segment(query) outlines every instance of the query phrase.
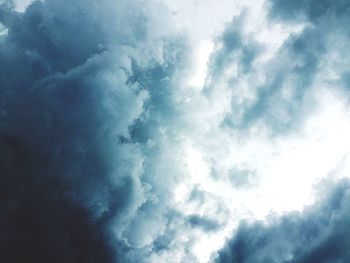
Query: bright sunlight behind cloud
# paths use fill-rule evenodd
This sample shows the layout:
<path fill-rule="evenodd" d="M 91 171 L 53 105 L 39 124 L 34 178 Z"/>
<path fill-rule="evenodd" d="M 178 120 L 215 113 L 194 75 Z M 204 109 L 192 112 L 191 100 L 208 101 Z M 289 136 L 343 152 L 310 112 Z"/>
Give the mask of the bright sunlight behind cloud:
<path fill-rule="evenodd" d="M 350 1 L 314 0 L 253 0 L 249 1 L 213 0 L 44 0 L 40 1 L 0 0 L 0 262 L 161 262 L 322 263 L 350 261 L 349 217 L 350 135 L 350 29 Z"/>

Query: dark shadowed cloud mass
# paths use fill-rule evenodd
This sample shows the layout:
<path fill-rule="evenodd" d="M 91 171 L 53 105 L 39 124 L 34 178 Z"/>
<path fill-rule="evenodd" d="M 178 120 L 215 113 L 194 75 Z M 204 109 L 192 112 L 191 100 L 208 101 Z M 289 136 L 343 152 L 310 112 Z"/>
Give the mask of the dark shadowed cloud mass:
<path fill-rule="evenodd" d="M 146 145 L 155 135 L 151 122 L 156 126 L 161 119 L 173 113 L 171 93 L 167 89 L 167 78 L 173 74 L 173 65 L 181 59 L 181 41 L 174 38 L 159 42 L 159 46 L 154 46 L 152 37 L 162 39 L 148 28 L 150 23 L 156 23 L 147 16 L 147 3 L 141 8 L 137 2 L 121 1 L 35 1 L 22 13 L 15 12 L 10 1 L 1 5 L 0 21 L 7 29 L 7 36 L 1 36 L 0 49 L 1 114 L 0 127 L 1 179 L 0 253 L 2 262 L 120 262 L 132 247 L 144 246 L 150 242 L 136 236 L 137 220 L 148 220 L 148 209 L 158 211 L 149 203 L 147 192 L 150 188 L 145 169 L 149 169 L 145 159 Z M 146 108 L 150 112 L 159 112 L 157 117 L 146 117 Z M 152 53 L 160 52 L 160 58 L 155 57 Z"/>

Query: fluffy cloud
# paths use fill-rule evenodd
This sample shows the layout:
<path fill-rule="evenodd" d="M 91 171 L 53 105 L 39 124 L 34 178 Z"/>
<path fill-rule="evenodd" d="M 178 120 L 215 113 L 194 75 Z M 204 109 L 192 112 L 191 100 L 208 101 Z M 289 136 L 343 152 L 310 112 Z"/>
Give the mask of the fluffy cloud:
<path fill-rule="evenodd" d="M 224 245 L 225 239 L 232 233 L 237 233 L 219 259 L 224 261 L 246 252 L 252 262 L 261 256 L 255 249 L 261 248 L 266 257 L 289 261 L 299 248 L 297 235 L 304 227 L 301 220 L 316 228 L 312 241 L 313 247 L 302 252 L 304 261 L 321 247 L 330 248 L 326 240 L 338 237 L 336 225 L 345 223 L 346 201 L 337 208 L 326 200 L 300 214 L 305 204 L 312 203 L 316 198 L 312 191 L 315 181 L 332 175 L 332 169 L 338 169 L 336 178 L 344 177 L 349 169 L 346 155 L 350 146 L 344 139 L 350 131 L 348 108 L 349 62 L 343 58 L 349 56 L 347 1 L 336 4 L 330 1 L 322 1 L 313 12 L 316 1 L 294 1 L 288 8 L 294 12 L 287 12 L 284 1 L 255 1 L 234 5 L 225 0 L 215 1 L 98 1 L 47 0 L 17 5 L 5 0 L 0 9 L 0 178 L 1 201 L 0 228 L 0 253 L 2 261 L 68 262 L 208 262 L 213 253 Z M 240 224 L 241 220 L 265 219 L 271 210 L 279 215 L 288 212 L 292 215 L 273 219 L 277 226 Z M 272 230 L 273 240 L 260 245 L 253 242 Z M 202 23 L 212 11 L 221 16 L 211 22 Z M 285 245 L 280 254 L 269 253 L 278 246 L 276 239 Z M 295 229 L 295 235 L 284 237 L 285 229 Z M 333 191 L 347 195 L 347 189 L 340 187 Z M 313 226 L 316 219 L 324 220 L 319 226 Z M 346 256 L 340 248 L 335 257 Z M 330 216 L 337 213 L 337 220 Z"/>
<path fill-rule="evenodd" d="M 287 142 L 289 137 L 307 136 L 316 142 L 304 150 L 321 147 L 323 151 L 334 152 L 327 158 L 332 158 L 342 151 L 345 157 L 349 148 L 333 150 L 336 144 L 336 135 L 331 135 L 333 143 L 328 144 L 321 137 L 330 130 L 342 130 L 349 120 L 340 112 L 348 112 L 348 85 L 345 80 L 348 70 L 349 45 L 348 22 L 348 1 L 335 2 L 329 1 L 272 1 L 265 3 L 267 20 L 263 21 L 283 40 L 272 48 L 266 45 L 274 40 L 259 37 L 259 30 L 249 29 L 243 21 L 252 17 L 244 13 L 230 24 L 219 41 L 220 46 L 214 55 L 211 67 L 215 77 L 209 83 L 208 94 L 214 93 L 217 82 L 231 90 L 231 108 L 223 123 L 232 129 L 259 137 L 264 133 L 269 135 L 263 142 Z M 347 237 L 348 203 L 347 205 L 348 182 L 342 181 L 327 198 L 323 198 L 313 206 L 280 217 L 274 216 L 264 221 L 240 224 L 228 245 L 219 254 L 217 262 L 345 262 L 350 259 L 347 250 L 349 241 Z M 289 146 L 288 160 L 279 159 L 274 165 L 284 167 L 277 170 L 281 173 L 270 181 L 270 185 L 264 190 L 274 192 L 273 196 L 284 199 L 283 203 L 282 207 L 288 207 L 288 198 L 284 200 L 285 193 L 295 200 L 301 196 L 307 184 L 313 185 L 317 177 L 328 177 L 337 180 L 342 176 L 348 177 L 349 170 L 343 170 L 339 176 L 336 163 L 320 170 L 306 168 L 315 160 L 327 160 L 315 153 L 304 157 L 305 162 L 295 160 L 292 152 L 299 147 L 294 138 Z M 323 181 L 321 188 L 311 200 L 317 200 L 327 192 L 328 181 Z M 253 170 L 265 174 L 258 177 L 263 184 L 268 181 L 268 171 L 261 167 Z M 305 171 L 293 171 L 289 175 L 288 168 L 295 161 Z M 316 116 L 322 112 L 327 112 L 327 107 L 335 112 L 338 107 L 345 107 L 335 115 L 325 113 L 324 117 Z M 246 54 L 255 54 L 250 56 L 248 71 L 245 61 Z M 274 144 L 274 153 L 279 155 L 279 146 Z M 282 26 L 284 32 L 289 31 L 287 35 L 277 33 Z M 277 202 L 269 210 L 276 213 Z M 326 123 L 315 130 L 315 123 Z M 339 166 L 343 165 L 342 157 L 338 155 Z M 273 157 L 265 158 L 267 166 Z M 303 177 L 293 183 L 289 179 Z M 346 138 L 339 139 L 339 145 L 343 144 Z M 260 206 L 265 206 L 265 200 L 261 200 Z M 254 45 L 252 52 L 245 51 Z M 334 100 L 324 94 L 332 94 Z M 259 195 L 259 185 L 255 191 Z M 257 146 L 252 148 L 261 152 Z M 304 204 L 313 202 L 303 200 Z M 332 122 L 338 118 L 337 124 Z M 280 190 L 274 191 L 274 186 Z M 287 188 L 293 189 L 290 193 Z"/>
<path fill-rule="evenodd" d="M 349 239 L 349 181 L 340 181 L 328 194 L 321 192 L 324 196 L 321 200 L 301 213 L 294 213 L 278 218 L 272 217 L 266 222 L 242 223 L 238 229 L 235 236 L 220 253 L 215 260 L 218 262 L 295 262 L 301 263 L 312 262 L 347 262 L 350 257 L 348 249 L 350 240 Z"/>
<path fill-rule="evenodd" d="M 151 140 L 160 136 L 158 124 L 174 113 L 169 80 L 174 73 L 173 65 L 181 61 L 181 39 L 165 39 L 171 28 L 162 17 L 150 17 L 147 13 L 167 11 L 162 5 L 151 5 L 147 2 L 141 9 L 138 2 L 120 1 L 104 1 L 97 3 L 93 1 L 35 1 L 22 13 L 16 12 L 11 2 L 2 3 L 0 13 L 0 21 L 7 31 L 1 37 L 0 47 L 1 117 L 0 123 L 1 169 L 1 260 L 8 262 L 28 261 L 33 262 L 115 262 L 127 255 L 127 251 L 148 245 L 164 230 L 157 225 L 166 225 L 162 214 L 165 204 L 155 208 L 158 199 L 166 198 L 166 190 L 155 176 L 148 175 L 154 164 L 151 155 L 146 159 L 146 154 L 159 146 L 158 141 L 151 146 Z M 164 26 L 161 31 L 150 24 L 158 24 L 160 20 Z M 154 226 L 151 232 L 151 222 Z"/>

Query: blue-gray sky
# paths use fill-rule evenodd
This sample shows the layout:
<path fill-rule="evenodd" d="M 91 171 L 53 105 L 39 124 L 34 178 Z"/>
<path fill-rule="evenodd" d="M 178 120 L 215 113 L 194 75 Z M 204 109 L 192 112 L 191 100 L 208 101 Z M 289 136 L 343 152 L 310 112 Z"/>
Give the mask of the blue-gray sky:
<path fill-rule="evenodd" d="M 259 262 L 349 262 L 349 215 L 350 140 L 349 74 L 350 59 L 350 1 L 312 0 L 258 0 L 242 1 L 220 0 L 143 0 L 44 0 L 40 1 L 0 0 L 0 262 L 240 262 L 244 263 Z"/>

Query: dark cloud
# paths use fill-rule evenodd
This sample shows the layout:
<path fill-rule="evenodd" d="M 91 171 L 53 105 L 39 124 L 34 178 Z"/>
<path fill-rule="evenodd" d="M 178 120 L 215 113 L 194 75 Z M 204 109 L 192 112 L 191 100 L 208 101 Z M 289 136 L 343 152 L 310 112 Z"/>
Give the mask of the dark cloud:
<path fill-rule="evenodd" d="M 263 50 L 263 47 L 259 45 L 256 41 L 248 36 L 244 35 L 244 25 L 248 15 L 246 9 L 238 16 L 233 18 L 232 22 L 227 25 L 222 35 L 216 41 L 221 44 L 221 48 L 211 55 L 211 61 L 209 65 L 210 74 L 209 75 L 210 79 L 213 83 L 213 86 L 206 87 L 206 91 L 212 89 L 226 69 L 233 63 L 237 63 L 239 74 L 244 74 L 252 70 L 252 64 L 253 62 Z"/>
<path fill-rule="evenodd" d="M 281 0 L 271 0 L 271 6 L 270 15 L 277 18 L 284 19 L 292 20 L 303 19 L 307 19 L 314 22 L 319 22 L 319 19 L 325 16 L 335 16 L 338 18 L 343 16 L 349 13 L 350 1 L 346 0 L 335 1 L 329 0 L 299 0 L 295 1 Z"/>
<path fill-rule="evenodd" d="M 247 39 L 246 42 L 237 47 L 239 56 L 234 56 L 230 59 L 231 53 L 221 49 L 219 57 L 225 58 L 225 66 L 218 66 L 216 59 L 212 65 L 222 73 L 231 64 L 236 63 L 239 68 L 238 75 L 230 77 L 227 83 L 236 96 L 235 89 L 239 89 L 242 80 L 247 79 L 251 81 L 247 84 L 250 92 L 254 94 L 255 100 L 246 102 L 242 104 L 240 96 L 232 97 L 232 110 L 225 118 L 223 124 L 233 128 L 246 129 L 258 122 L 263 120 L 272 130 L 276 134 L 287 131 L 301 122 L 300 113 L 306 109 L 303 106 L 306 93 L 312 85 L 318 69 L 320 59 L 325 51 L 323 36 L 320 31 L 310 30 L 305 30 L 302 34 L 291 36 L 284 44 L 270 62 L 264 66 L 267 71 L 265 74 L 265 81 L 262 83 L 254 83 L 255 79 L 251 77 L 259 74 L 259 67 L 253 67 L 252 64 L 259 56 L 265 47 L 254 43 L 256 41 Z M 282 98 L 286 85 L 292 89 L 292 97 L 287 99 Z M 233 27 L 242 28 L 233 22 Z M 228 30 L 232 30 L 230 25 Z M 243 30 L 240 34 L 243 36 Z"/>
<path fill-rule="evenodd" d="M 308 208 L 302 213 L 294 213 L 277 218 L 270 219 L 268 223 L 263 223 L 257 222 L 252 224 L 242 223 L 238 229 L 234 237 L 218 255 L 216 259 L 217 262 L 240 262 L 244 263 L 255 262 L 274 262 L 283 263 L 292 262 L 296 263 L 329 262 L 348 262 L 350 259 L 350 254 L 348 249 L 350 244 L 349 234 L 349 181 L 340 181 L 328 197 Z"/>
<path fill-rule="evenodd" d="M 214 220 L 210 218 L 203 217 L 199 215 L 192 215 L 187 218 L 187 219 L 189 223 L 190 223 L 192 227 L 199 228 L 205 231 L 209 231 L 208 232 L 216 230 L 220 228 L 220 224 Z"/>
<path fill-rule="evenodd" d="M 211 131 L 226 128 L 246 130 L 261 120 L 276 133 L 289 129 L 299 121 L 309 101 L 304 98 L 320 71 L 320 65 L 332 48 L 331 37 L 335 27 L 340 35 L 347 35 L 348 5 L 345 0 L 336 5 L 329 1 L 320 1 L 320 7 L 312 11 L 315 1 L 289 3 L 293 16 L 282 10 L 284 1 L 272 1 L 269 20 L 279 19 L 287 23 L 295 20 L 313 23 L 314 27 L 307 27 L 300 33 L 292 34 L 267 64 L 259 64 L 259 58 L 269 48 L 245 32 L 244 26 L 250 14 L 246 10 L 231 22 L 218 40 L 218 47 L 211 57 L 205 91 L 182 96 L 183 75 L 188 74 L 188 57 L 192 51 L 184 35 L 178 35 L 171 31 L 165 7 L 152 1 L 66 0 L 33 1 L 23 13 L 15 11 L 13 1 L 2 1 L 0 9 L 0 262 L 147 262 L 155 253 L 167 263 L 169 257 L 166 252 L 172 250 L 172 254 L 179 254 L 182 261 L 195 261 L 191 251 L 197 237 L 192 233 L 218 231 L 227 224 L 228 209 L 220 198 L 195 186 L 187 201 L 192 207 L 205 208 L 200 214 L 178 211 L 172 193 L 183 176 L 188 174 L 182 142 L 187 143 L 196 137 L 202 142 L 200 127 L 209 127 Z M 296 234 L 289 239 L 278 234 L 290 226 L 310 232 L 305 238 L 312 243 L 312 247 L 305 249 L 297 244 L 293 255 L 300 251 L 298 262 L 316 261 L 321 257 L 342 258 L 348 256 L 341 245 L 334 247 L 333 240 L 346 239 L 336 226 L 343 224 L 344 205 L 340 203 L 339 208 L 322 206 L 319 213 L 320 226 L 313 227 L 316 212 L 310 211 L 307 216 L 295 215 L 279 221 L 272 237 L 289 244 L 299 241 Z M 195 128 L 202 114 L 201 101 L 216 102 L 223 81 L 232 92 L 231 108 L 218 128 L 212 122 Z M 255 260 L 255 248 L 260 247 L 268 256 L 271 238 L 267 237 L 256 246 L 250 225 L 243 225 L 238 232 L 243 241 L 229 243 L 244 257 Z M 255 171 L 248 169 L 234 169 L 223 173 L 236 188 L 250 188 L 255 180 Z M 238 87 L 242 79 L 249 84 L 254 100 L 245 99 Z M 348 87 L 348 69 L 339 73 L 339 83 Z M 254 234 L 263 235 L 271 228 L 256 223 Z M 293 92 L 291 98 L 281 99 L 285 86 L 291 84 Z M 262 69 L 266 77 L 262 83 L 254 82 Z M 237 67 L 235 75 L 227 76 L 227 71 L 234 63 Z M 279 259 L 285 256 L 283 249 L 272 257 Z M 311 227 L 298 226 L 302 219 Z M 329 216 L 331 210 L 339 220 Z M 181 235 L 186 231 L 191 233 L 185 238 Z M 330 229 L 326 234 L 321 228 Z"/>
<path fill-rule="evenodd" d="M 165 115 L 173 112 L 171 94 L 166 88 L 174 71 L 173 65 L 179 61 L 181 47 L 168 40 L 159 48 L 164 51 L 163 60 L 152 57 L 151 33 L 148 27 L 151 19 L 146 15 L 147 3 L 141 8 L 136 1 L 61 1 L 34 1 L 22 14 L 15 11 L 10 1 L 0 5 L 0 21 L 8 33 L 0 35 L 0 230 L 0 262 L 106 262 L 131 261 L 124 256 L 142 243 L 144 238 L 132 232 L 139 230 L 135 221 L 155 220 L 148 213 L 158 213 L 156 209 L 148 211 L 143 203 L 152 203 L 146 195 L 152 187 L 147 186 L 148 182 L 153 183 L 148 172 L 151 161 L 145 160 L 147 140 L 156 136 L 157 117 L 149 118 L 152 112 L 163 111 Z M 155 195 L 164 193 L 153 184 Z M 157 236 L 156 230 L 151 240 Z"/>

